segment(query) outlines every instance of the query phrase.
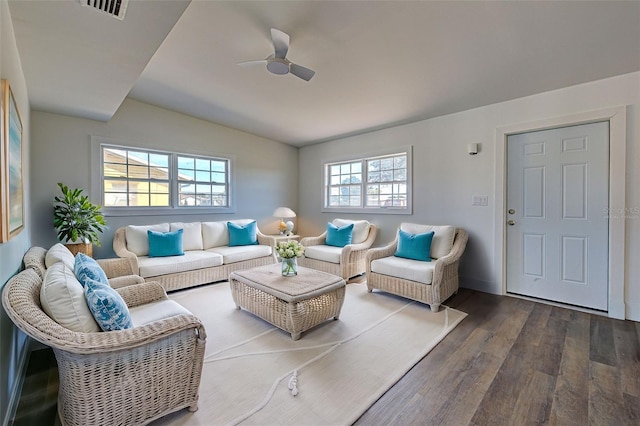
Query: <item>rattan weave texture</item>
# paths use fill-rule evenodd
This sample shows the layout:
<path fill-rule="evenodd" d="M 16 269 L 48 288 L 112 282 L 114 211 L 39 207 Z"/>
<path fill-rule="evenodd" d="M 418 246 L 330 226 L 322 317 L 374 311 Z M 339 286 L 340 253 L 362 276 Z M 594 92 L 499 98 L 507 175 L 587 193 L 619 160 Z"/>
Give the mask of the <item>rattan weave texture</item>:
<path fill-rule="evenodd" d="M 273 255 L 217 266 L 170 274 L 161 275 L 146 278 L 160 283 L 164 287 L 166 291 L 172 291 L 187 288 L 204 284 L 227 280 L 230 272 L 237 270 L 241 270 L 276 263 L 275 253 Z M 138 258 L 135 254 L 127 249 L 125 226 L 117 229 L 114 236 L 113 245 L 114 251 L 120 258 L 128 260 L 135 274 L 139 274 Z M 258 230 L 257 235 L 258 243 L 262 245 L 267 245 L 271 247 L 275 246 L 275 240 L 273 237 L 263 234 Z"/>
<path fill-rule="evenodd" d="M 338 319 L 344 301 L 345 291 L 345 281 L 339 277 L 303 267 L 298 269 L 298 276 L 283 278 L 281 274 L 279 264 L 263 268 L 273 268 L 273 275 L 260 274 L 260 283 L 256 282 L 256 275 L 252 275 L 251 270 L 232 272 L 229 279 L 232 295 L 238 309 L 243 308 L 277 327 L 290 333 L 293 340 L 298 340 L 303 332 L 331 318 Z M 314 285 L 306 294 L 294 295 L 285 286 L 294 285 L 296 280 L 303 281 L 307 279 L 314 280 Z M 288 297 L 289 301 L 277 296 L 283 293 Z"/>
<path fill-rule="evenodd" d="M 300 258 L 299 263 L 302 266 L 339 276 L 346 280 L 366 272 L 366 257 L 367 251 L 373 244 L 377 235 L 377 228 L 374 224 L 370 224 L 367 238 L 364 242 L 357 244 L 348 244 L 342 249 L 339 264 L 304 257 Z M 326 231 L 316 237 L 305 237 L 300 242 L 303 246 L 307 247 L 315 245 L 324 245 L 326 241 Z"/>
<path fill-rule="evenodd" d="M 449 254 L 434 261 L 435 267 L 431 285 L 372 272 L 370 267 L 371 261 L 385 257 L 393 256 L 397 247 L 398 238 L 396 232 L 396 239 L 386 246 L 369 250 L 366 263 L 367 267 L 366 273 L 368 290 L 378 289 L 415 300 L 429 305 L 434 312 L 438 311 L 441 303 L 457 292 L 459 287 L 458 270 L 460 259 L 466 247 L 468 236 L 467 232 L 461 228 L 456 228 L 453 245 Z"/>
<path fill-rule="evenodd" d="M 200 320 L 192 315 L 177 315 L 139 327 L 121 331 L 86 333 L 73 332 L 61 326 L 46 315 L 40 304 L 40 291 L 42 280 L 37 267 L 46 250 L 32 247 L 24 257 L 25 265 L 37 265 L 25 269 L 10 279 L 3 289 L 2 302 L 7 315 L 21 330 L 34 339 L 53 348 L 59 369 L 58 412 L 63 425 L 121 425 L 146 424 L 169 413 L 185 408 L 197 410 L 198 394 L 206 340 L 206 332 Z M 158 283 L 146 282 L 116 289 L 130 307 L 168 298 L 165 291 Z"/>

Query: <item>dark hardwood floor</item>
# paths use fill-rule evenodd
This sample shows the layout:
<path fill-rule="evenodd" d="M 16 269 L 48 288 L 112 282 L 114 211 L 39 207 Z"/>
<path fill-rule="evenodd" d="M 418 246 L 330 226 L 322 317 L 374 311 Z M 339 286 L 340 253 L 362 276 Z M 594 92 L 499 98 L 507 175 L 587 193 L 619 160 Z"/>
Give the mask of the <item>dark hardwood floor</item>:
<path fill-rule="evenodd" d="M 469 315 L 437 346 L 384 395 L 357 421 L 356 425 L 512 425 L 544 424 L 561 425 L 640 425 L 640 323 L 622 321 L 515 298 L 498 296 L 463 289 L 446 304 L 465 312 Z M 55 415 L 56 369 L 51 350 L 32 352 L 22 395 L 13 425 L 58 425 L 59 421 Z"/>

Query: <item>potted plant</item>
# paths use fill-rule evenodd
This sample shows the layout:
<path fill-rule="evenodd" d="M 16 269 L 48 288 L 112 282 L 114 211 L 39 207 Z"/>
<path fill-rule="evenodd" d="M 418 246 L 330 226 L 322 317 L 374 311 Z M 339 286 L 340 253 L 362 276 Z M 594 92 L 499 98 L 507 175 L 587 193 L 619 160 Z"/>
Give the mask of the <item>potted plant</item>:
<path fill-rule="evenodd" d="M 62 192 L 62 196 L 54 196 L 54 217 L 53 224 L 56 229 L 58 239 L 62 242 L 66 242 L 65 245 L 75 256 L 79 251 L 92 257 L 93 245 L 101 246 L 99 234 L 103 232 L 106 227 L 106 222 L 100 210 L 101 207 L 91 203 L 88 196 L 82 194 L 82 189 L 71 189 L 59 182 L 58 185 Z"/>

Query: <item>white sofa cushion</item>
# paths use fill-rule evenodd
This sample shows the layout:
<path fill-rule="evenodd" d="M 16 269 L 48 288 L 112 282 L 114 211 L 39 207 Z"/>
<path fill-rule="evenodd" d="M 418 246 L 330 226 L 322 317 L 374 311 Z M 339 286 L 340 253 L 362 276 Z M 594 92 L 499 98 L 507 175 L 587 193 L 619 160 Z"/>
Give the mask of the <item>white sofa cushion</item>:
<path fill-rule="evenodd" d="M 304 256 L 307 258 L 312 259 L 338 264 L 340 263 L 340 259 L 343 248 L 339 247 L 324 245 L 313 245 L 305 248 L 305 252 Z"/>
<path fill-rule="evenodd" d="M 223 257 L 223 264 L 229 264 L 252 259 L 268 256 L 272 254 L 272 247 L 265 245 L 244 245 L 246 246 L 222 247 L 215 247 L 207 250 L 207 252 L 217 253 Z"/>
<path fill-rule="evenodd" d="M 220 266 L 223 262 L 223 258 L 220 254 L 204 251 L 187 251 L 181 256 L 155 257 L 140 256 L 138 259 L 139 269 L 139 275 L 146 278 L 162 275 L 185 272 L 204 268 Z"/>
<path fill-rule="evenodd" d="M 203 247 L 205 250 L 216 247 L 228 246 L 229 242 L 229 234 L 227 224 L 228 221 L 243 226 L 253 221 L 253 219 L 242 219 L 240 220 L 208 222 L 202 222 Z"/>
<path fill-rule="evenodd" d="M 158 232 L 170 232 L 170 227 L 169 223 L 160 223 L 162 224 L 148 225 L 128 225 L 125 229 L 125 234 L 127 249 L 138 256 L 147 256 L 149 253 L 149 248 L 147 231 L 150 230 Z"/>
<path fill-rule="evenodd" d="M 434 259 L 438 259 L 450 253 L 452 249 L 455 235 L 455 228 L 452 226 L 437 226 L 406 223 L 402 223 L 400 227 L 403 231 L 413 234 L 419 234 L 434 231 L 434 236 L 431 245 L 430 257 Z"/>
<path fill-rule="evenodd" d="M 371 271 L 380 274 L 418 282 L 425 284 L 431 284 L 433 279 L 433 273 L 435 266 L 435 262 L 427 262 L 391 256 L 371 261 Z"/>
<path fill-rule="evenodd" d="M 75 276 L 73 269 L 68 267 L 64 262 L 57 262 L 47 269 L 41 288 L 40 299 L 43 310 L 55 321 L 59 324 L 73 331 L 80 332 L 97 332 L 101 330 L 94 318 L 87 304 L 82 286 Z"/>
<path fill-rule="evenodd" d="M 354 220 L 340 219 L 336 218 L 331 222 L 336 226 L 340 228 L 353 223 L 354 224 L 352 236 L 352 244 L 356 244 L 363 243 L 367 239 L 369 232 L 369 227 L 370 223 L 365 220 Z"/>
<path fill-rule="evenodd" d="M 67 247 L 60 243 L 57 243 L 50 248 L 47 252 L 45 258 L 45 264 L 48 269 L 54 264 L 58 262 L 63 262 L 69 269 L 74 270 L 75 259 L 73 254 L 69 250 Z"/>
<path fill-rule="evenodd" d="M 201 222 L 195 222 L 189 223 L 177 222 L 170 224 L 170 230 L 175 231 L 179 229 L 183 229 L 183 251 L 196 250 L 203 250 L 203 239 Z"/>
<path fill-rule="evenodd" d="M 191 315 L 191 312 L 178 303 L 172 300 L 161 300 L 155 302 L 141 305 L 129 309 L 130 316 L 134 327 L 138 327 L 178 315 Z"/>

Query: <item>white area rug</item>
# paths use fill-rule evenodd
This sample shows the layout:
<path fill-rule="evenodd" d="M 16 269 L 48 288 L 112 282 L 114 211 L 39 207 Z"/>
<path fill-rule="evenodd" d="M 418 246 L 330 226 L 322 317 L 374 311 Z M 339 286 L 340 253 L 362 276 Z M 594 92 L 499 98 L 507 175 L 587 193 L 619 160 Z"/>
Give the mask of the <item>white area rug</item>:
<path fill-rule="evenodd" d="M 156 421 L 153 425 L 347 425 L 352 423 L 451 331 L 467 314 L 447 307 L 433 314 L 428 306 L 384 293 L 367 293 L 365 284 L 349 284 L 339 321 L 330 320 L 302 334 L 301 340 L 293 341 L 288 333 L 276 328 L 244 310 L 236 310 L 227 282 L 170 294 L 170 298 L 177 301 L 203 320 L 207 333 L 207 345 L 200 391 L 199 410 L 194 413 L 183 410 Z M 297 396 L 291 394 L 292 381 L 296 381 Z M 291 380 L 295 371 L 297 380 Z"/>

